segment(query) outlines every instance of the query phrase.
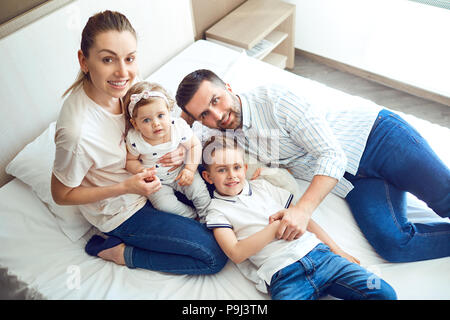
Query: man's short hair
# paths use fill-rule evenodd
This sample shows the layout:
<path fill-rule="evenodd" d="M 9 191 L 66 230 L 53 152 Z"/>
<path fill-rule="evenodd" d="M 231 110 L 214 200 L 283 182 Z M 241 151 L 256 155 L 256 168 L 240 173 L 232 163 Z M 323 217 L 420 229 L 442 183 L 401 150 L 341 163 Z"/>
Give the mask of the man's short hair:
<path fill-rule="evenodd" d="M 185 76 L 179 85 L 176 93 L 176 97 L 177 105 L 184 111 L 191 116 L 192 116 L 185 108 L 186 104 L 187 105 L 198 90 L 202 82 L 206 80 L 218 86 L 225 88 L 226 85 L 224 81 L 213 72 L 209 70 L 205 69 L 199 69 Z"/>

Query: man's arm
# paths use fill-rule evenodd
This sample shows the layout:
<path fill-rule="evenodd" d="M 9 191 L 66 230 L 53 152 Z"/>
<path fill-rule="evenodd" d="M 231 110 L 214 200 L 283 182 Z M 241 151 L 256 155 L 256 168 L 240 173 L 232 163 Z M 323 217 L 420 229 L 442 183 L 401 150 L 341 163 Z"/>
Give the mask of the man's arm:
<path fill-rule="evenodd" d="M 291 206 L 287 209 L 282 210 L 271 216 L 269 221 L 281 220 L 280 226 L 276 237 L 280 239 L 291 240 L 296 239 L 303 235 L 307 229 L 308 224 L 314 211 L 337 184 L 338 180 L 334 178 L 326 176 L 316 175 L 312 180 L 309 186 L 297 203 L 293 206 Z"/>

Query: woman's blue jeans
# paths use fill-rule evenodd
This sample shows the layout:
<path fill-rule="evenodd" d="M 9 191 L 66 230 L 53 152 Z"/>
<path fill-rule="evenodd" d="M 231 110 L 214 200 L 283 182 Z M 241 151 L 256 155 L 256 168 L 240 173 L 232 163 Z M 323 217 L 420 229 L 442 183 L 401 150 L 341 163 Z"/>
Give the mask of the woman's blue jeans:
<path fill-rule="evenodd" d="M 227 258 L 215 240 L 211 231 L 204 225 L 195 220 L 157 210 L 147 201 L 146 205 L 118 227 L 107 234 L 121 239 L 126 244 L 124 255 L 126 265 L 131 268 L 140 268 L 177 274 L 188 274 L 192 275 L 205 274 L 213 274 L 219 272 L 227 262 Z"/>
<path fill-rule="evenodd" d="M 379 300 L 393 300 L 397 299 L 396 293 L 392 287 L 382 279 L 358 265 L 349 261 L 346 259 L 331 252 L 328 246 L 321 243 L 301 259 L 275 273 L 272 277 L 271 284 L 268 288 L 269 293 L 274 300 L 313 300 L 328 294 L 340 299 L 349 300 L 364 300 L 368 299 Z"/>
<path fill-rule="evenodd" d="M 354 189 L 347 195 L 346 199 L 357 222 L 362 232 L 378 254 L 390 262 L 406 262 L 438 258 L 450 256 L 450 223 L 443 222 L 431 223 L 411 223 L 406 216 L 406 192 L 410 192 L 423 201 L 435 212 L 442 217 L 450 217 L 450 170 L 439 158 L 420 134 L 398 115 L 387 110 L 382 110 L 374 124 L 361 159 L 358 171 L 355 176 L 347 173 L 343 176 L 353 184 Z"/>

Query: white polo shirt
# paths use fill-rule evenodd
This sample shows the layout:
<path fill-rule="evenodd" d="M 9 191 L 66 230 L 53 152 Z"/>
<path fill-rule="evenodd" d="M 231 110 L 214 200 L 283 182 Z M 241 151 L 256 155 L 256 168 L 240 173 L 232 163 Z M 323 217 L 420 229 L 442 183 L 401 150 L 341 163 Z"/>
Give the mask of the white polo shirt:
<path fill-rule="evenodd" d="M 246 181 L 244 188 L 240 194 L 236 196 L 222 196 L 215 191 L 214 196 L 208 209 L 206 219 L 207 227 L 211 229 L 227 227 L 232 228 L 235 233 L 238 240 L 244 239 L 261 230 L 268 225 L 270 216 L 283 209 L 288 207 L 294 196 L 287 191 L 274 186 L 262 178 L 248 182 Z M 263 248 L 264 249 L 248 259 L 258 268 L 257 275 L 269 285 L 273 274 L 279 270 L 295 262 L 300 259 L 312 250 L 320 241 L 313 233 L 307 232 L 298 239 L 293 241 L 279 240 L 274 240 Z"/>

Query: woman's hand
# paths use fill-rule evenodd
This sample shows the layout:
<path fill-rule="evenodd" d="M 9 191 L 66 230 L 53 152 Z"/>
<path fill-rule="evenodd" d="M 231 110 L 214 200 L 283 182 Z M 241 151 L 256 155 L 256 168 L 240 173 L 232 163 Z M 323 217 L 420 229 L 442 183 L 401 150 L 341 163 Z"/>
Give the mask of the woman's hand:
<path fill-rule="evenodd" d="M 134 175 L 127 179 L 122 182 L 124 188 L 126 192 L 123 193 L 129 193 L 138 194 L 144 196 L 148 196 L 158 191 L 161 187 L 161 183 L 159 179 L 155 174 L 155 170 L 152 168 L 147 168 L 141 172 Z"/>
<path fill-rule="evenodd" d="M 175 170 L 184 163 L 186 153 L 186 149 L 180 144 L 177 149 L 171 152 L 167 153 L 160 158 L 158 159 L 158 163 L 165 167 L 173 167 L 167 171 L 170 172 Z"/>

